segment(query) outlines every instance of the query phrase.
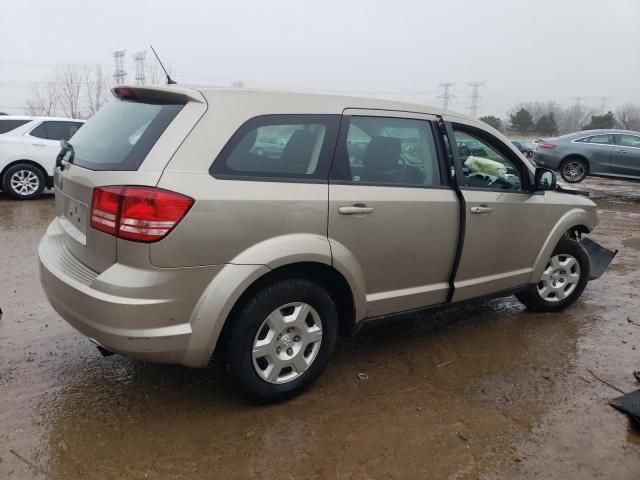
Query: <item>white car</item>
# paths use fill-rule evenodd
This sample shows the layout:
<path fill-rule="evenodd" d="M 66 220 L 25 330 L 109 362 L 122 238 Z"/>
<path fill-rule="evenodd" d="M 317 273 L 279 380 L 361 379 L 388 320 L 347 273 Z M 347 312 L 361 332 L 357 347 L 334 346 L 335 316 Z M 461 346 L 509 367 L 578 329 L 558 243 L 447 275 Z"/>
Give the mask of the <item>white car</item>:
<path fill-rule="evenodd" d="M 74 133 L 84 124 L 83 120 L 49 117 L 7 116 L 2 115 L 0 119 L 0 189 L 10 196 L 16 199 L 30 199 L 38 197 L 46 187 L 51 187 L 56 158 L 61 149 L 60 140 L 69 140 Z"/>

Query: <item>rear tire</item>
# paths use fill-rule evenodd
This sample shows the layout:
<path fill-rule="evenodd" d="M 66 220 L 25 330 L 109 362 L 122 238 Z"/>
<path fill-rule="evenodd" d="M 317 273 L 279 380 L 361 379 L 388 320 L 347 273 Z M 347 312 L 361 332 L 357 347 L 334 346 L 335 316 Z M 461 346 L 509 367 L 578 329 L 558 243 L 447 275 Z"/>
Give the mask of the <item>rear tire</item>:
<path fill-rule="evenodd" d="M 577 157 L 570 157 L 562 162 L 560 169 L 561 176 L 567 183 L 579 183 L 587 176 L 588 170 L 588 165 L 586 161 Z"/>
<path fill-rule="evenodd" d="M 234 316 L 227 344 L 227 363 L 231 378 L 250 399 L 259 403 L 271 403 L 284 400 L 299 394 L 311 386 L 324 370 L 334 350 L 338 329 L 338 315 L 336 305 L 327 291 L 320 285 L 304 277 L 293 277 L 277 281 L 259 291 L 245 302 Z"/>
<path fill-rule="evenodd" d="M 573 239 L 563 238 L 556 247 L 544 270 L 542 279 L 538 284 L 532 285 L 522 292 L 517 293 L 516 297 L 530 310 L 537 312 L 553 312 L 562 310 L 572 305 L 580 296 L 585 288 L 590 276 L 590 259 L 587 253 L 580 243 Z"/>
<path fill-rule="evenodd" d="M 2 179 L 2 187 L 5 193 L 14 199 L 23 200 L 27 200 L 36 198 L 40 196 L 45 187 L 45 177 L 40 169 L 30 164 L 24 163 L 19 163 L 7 169 Z"/>

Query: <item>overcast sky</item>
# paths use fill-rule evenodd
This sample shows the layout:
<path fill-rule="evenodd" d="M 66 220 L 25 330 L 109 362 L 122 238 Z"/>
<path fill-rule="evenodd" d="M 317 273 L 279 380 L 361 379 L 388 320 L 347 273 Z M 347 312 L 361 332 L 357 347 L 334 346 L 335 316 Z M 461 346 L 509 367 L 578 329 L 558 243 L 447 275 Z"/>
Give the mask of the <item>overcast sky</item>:
<path fill-rule="evenodd" d="M 54 0 L 0 0 L 0 111 L 19 114 L 34 85 L 46 81 L 57 64 L 102 64 L 111 76 L 113 69 L 112 51 L 126 49 L 130 82 L 134 77 L 132 54 L 153 44 L 180 83 L 219 84 L 237 79 L 253 86 L 341 92 L 369 96 L 379 96 L 439 105 L 439 83 L 457 82 L 451 110 L 466 111 L 470 89 L 466 82 L 487 81 L 482 90 L 481 114 L 501 114 L 520 101 L 555 100 L 564 105 L 574 103 L 573 97 L 582 96 L 584 105 L 600 105 L 600 97 L 610 97 L 609 108 L 630 101 L 640 103 L 640 0 L 454 0 L 424 1 L 394 0 L 248 1 Z"/>

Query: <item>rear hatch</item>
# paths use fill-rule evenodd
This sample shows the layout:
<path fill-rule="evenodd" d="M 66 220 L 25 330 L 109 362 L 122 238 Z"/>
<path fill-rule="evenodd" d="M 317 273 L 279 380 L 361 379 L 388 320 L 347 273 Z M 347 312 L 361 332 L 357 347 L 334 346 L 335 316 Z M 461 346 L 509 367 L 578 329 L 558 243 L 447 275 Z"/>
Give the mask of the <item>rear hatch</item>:
<path fill-rule="evenodd" d="M 65 244 L 72 254 L 95 271 L 102 272 L 117 261 L 117 238 L 90 227 L 90 213 L 93 194 L 96 187 L 120 185 L 156 186 L 165 167 L 182 142 L 206 110 L 206 103 L 199 91 L 176 87 L 117 87 L 114 91 L 117 97 L 95 114 L 70 140 L 73 151 L 66 154 L 62 169 L 56 168 L 54 179 L 57 217 L 65 233 Z"/>

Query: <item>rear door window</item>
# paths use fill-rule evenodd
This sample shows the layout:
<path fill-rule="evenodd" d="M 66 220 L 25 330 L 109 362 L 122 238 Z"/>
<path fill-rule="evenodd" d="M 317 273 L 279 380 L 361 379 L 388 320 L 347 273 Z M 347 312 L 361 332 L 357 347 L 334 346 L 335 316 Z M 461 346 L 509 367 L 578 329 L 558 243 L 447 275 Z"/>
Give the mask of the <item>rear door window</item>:
<path fill-rule="evenodd" d="M 236 132 L 212 165 L 210 172 L 213 176 L 262 177 L 266 179 L 326 179 L 339 127 L 339 115 L 268 115 L 251 119 Z"/>
<path fill-rule="evenodd" d="M 346 149 L 342 147 L 337 155 L 335 174 L 336 179 L 361 184 L 375 184 L 403 186 L 441 186 L 439 162 L 432 127 L 430 121 L 406 118 L 365 116 L 352 116 L 347 118 Z M 344 137 L 340 142 L 344 145 Z"/>
<path fill-rule="evenodd" d="M 99 111 L 75 133 L 71 142 L 75 153 L 73 163 L 82 167 L 94 170 L 132 171 L 138 169 L 155 143 L 184 105 L 169 103 L 156 103 L 122 100 L 113 100 Z"/>
<path fill-rule="evenodd" d="M 7 120 L 0 119 L 0 134 L 7 133 L 31 121 L 32 120 L 11 120 L 7 119 Z"/>
<path fill-rule="evenodd" d="M 640 136 L 631 135 L 625 134 L 619 134 L 615 136 L 617 145 L 622 146 L 629 147 L 640 148 Z"/>
<path fill-rule="evenodd" d="M 589 137 L 586 141 L 586 143 L 604 144 L 608 144 L 612 143 L 611 140 L 610 135 L 606 134 L 599 134 L 601 135 L 596 135 Z"/>

